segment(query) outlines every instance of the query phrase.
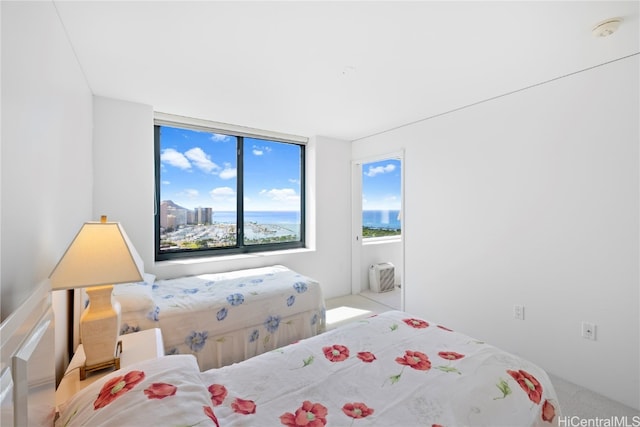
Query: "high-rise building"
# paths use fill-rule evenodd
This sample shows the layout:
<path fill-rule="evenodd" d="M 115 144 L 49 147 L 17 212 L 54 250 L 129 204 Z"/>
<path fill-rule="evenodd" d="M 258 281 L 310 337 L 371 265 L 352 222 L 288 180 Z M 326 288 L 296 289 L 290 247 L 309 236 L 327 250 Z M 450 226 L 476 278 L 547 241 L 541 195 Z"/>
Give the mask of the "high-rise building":
<path fill-rule="evenodd" d="M 189 211 L 181 206 L 175 204 L 171 201 L 162 201 L 160 205 L 160 226 L 163 228 L 174 228 L 178 227 L 182 225 L 186 225 L 188 220 L 187 215 Z"/>
<path fill-rule="evenodd" d="M 175 228 L 176 226 L 176 218 L 175 216 L 171 214 L 167 214 L 165 217 L 165 227 L 171 229 Z"/>
<path fill-rule="evenodd" d="M 208 207 L 198 207 L 194 209 L 195 217 L 195 224 L 207 225 L 212 224 L 212 219 L 213 213 L 212 208 Z"/>
<path fill-rule="evenodd" d="M 175 227 L 188 224 L 187 223 L 187 214 L 188 210 L 183 208 L 169 208 L 167 213 L 175 216 Z"/>

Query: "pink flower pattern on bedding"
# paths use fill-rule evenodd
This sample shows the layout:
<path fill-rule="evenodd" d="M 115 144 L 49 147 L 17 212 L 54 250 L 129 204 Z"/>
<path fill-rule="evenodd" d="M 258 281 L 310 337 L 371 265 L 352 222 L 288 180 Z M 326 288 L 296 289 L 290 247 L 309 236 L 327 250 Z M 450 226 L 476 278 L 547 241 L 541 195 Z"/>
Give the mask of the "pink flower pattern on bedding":
<path fill-rule="evenodd" d="M 196 360 L 192 355 L 164 356 L 163 357 L 138 363 L 129 368 L 113 372 L 87 386 L 84 390 L 58 406 L 60 413 L 55 425 L 60 427 L 65 426 L 105 426 L 178 425 L 219 426 L 212 408 L 210 394 L 202 381 Z"/>
<path fill-rule="evenodd" d="M 251 400 L 247 400 L 236 397 L 231 405 L 232 410 L 236 413 L 245 415 L 254 414 L 256 411 L 256 403 Z"/>
<path fill-rule="evenodd" d="M 408 325 L 414 328 L 422 329 L 423 328 L 427 328 L 429 325 L 429 323 L 423 320 L 419 319 L 411 318 L 407 318 L 409 319 L 403 319 L 403 322 Z"/>
<path fill-rule="evenodd" d="M 132 389 L 146 377 L 143 371 L 131 371 L 124 375 L 115 377 L 106 383 L 105 383 L 93 405 L 95 410 L 105 407 L 116 399 Z"/>
<path fill-rule="evenodd" d="M 448 360 L 456 360 L 460 359 L 464 357 L 464 355 L 451 351 L 442 351 L 437 354 L 442 358 Z"/>
<path fill-rule="evenodd" d="M 444 328 L 430 328 L 428 322 L 418 318 L 402 316 L 402 312 L 392 312 L 273 351 L 238 364 L 194 374 L 202 390 L 197 399 L 191 398 L 175 407 L 183 412 L 204 415 L 197 423 L 208 421 L 217 426 L 272 425 L 319 427 L 330 425 L 422 425 L 441 426 L 464 425 L 513 425 L 538 426 L 557 425 L 559 412 L 557 396 L 545 372 L 530 362 L 463 335 Z M 143 397 L 147 403 L 176 399 L 187 386 L 168 381 L 157 375 L 148 383 L 143 369 L 116 376 L 103 383 L 91 414 L 96 418 L 104 410 L 106 415 L 129 407 L 133 413 Z M 70 425 L 100 425 L 99 418 L 75 419 L 75 411 L 66 421 Z M 154 425 L 155 411 L 149 406 L 146 422 Z M 181 419 L 168 417 L 157 425 L 170 424 Z M 168 360 L 187 356 L 166 356 L 158 361 Z M 171 373 L 180 376 L 186 372 Z"/>
<path fill-rule="evenodd" d="M 302 403 L 301 407 L 296 409 L 295 413 L 287 412 L 280 416 L 280 420 L 283 425 L 290 427 L 321 427 L 326 425 L 327 408 L 319 403 L 313 403 L 307 400 Z"/>
<path fill-rule="evenodd" d="M 464 374 L 455 366 L 468 357 L 473 357 L 473 351 L 466 352 L 463 348 L 494 349 L 482 342 L 457 334 L 452 330 L 440 325 L 436 325 L 442 334 L 454 333 L 459 343 L 459 348 L 447 345 L 445 349 L 436 350 L 431 355 L 447 363 L 435 366 L 429 352 L 421 351 L 417 348 L 403 350 L 402 354 L 391 359 L 387 356 L 381 360 L 375 349 L 354 347 L 352 342 L 333 343 L 329 341 L 326 345 L 321 345 L 301 359 L 302 365 L 292 364 L 288 370 L 331 369 L 325 365 L 321 368 L 316 365 L 320 362 L 314 362 L 320 353 L 332 365 L 350 364 L 346 371 L 339 369 L 341 374 L 351 369 L 352 359 L 357 359 L 366 366 L 375 361 L 389 367 L 389 360 L 402 366 L 401 372 L 384 378 L 377 384 L 383 389 L 388 387 L 399 387 L 401 377 L 408 366 L 412 371 L 423 372 L 424 379 L 411 378 L 411 382 L 429 384 L 433 379 L 431 372 L 433 367 L 446 374 L 453 374 L 457 377 Z M 391 425 L 392 419 L 383 420 L 376 418 L 377 412 L 364 401 L 350 401 L 337 408 L 330 403 L 336 399 L 318 400 L 314 399 L 324 393 L 310 392 L 309 398 L 302 401 L 297 408 L 287 410 L 280 415 L 280 420 L 283 425 L 293 427 L 303 426 L 348 425 L 361 418 L 371 418 L 373 425 Z M 505 382 L 508 392 L 500 400 L 505 399 L 511 403 L 505 404 L 505 411 L 512 404 L 521 405 L 512 400 L 516 384 L 524 391 L 528 400 L 538 406 L 537 416 L 531 425 L 551 425 L 557 418 L 556 412 L 557 400 L 554 393 L 550 394 L 542 406 L 539 399 L 544 394 L 540 381 L 525 369 L 504 369 L 513 383 L 503 378 L 496 378 L 496 382 L 501 380 Z M 429 322 L 415 317 L 400 318 L 400 324 L 416 331 L 425 331 L 429 329 Z M 288 346 L 272 354 L 297 354 L 296 350 L 307 347 L 308 340 L 303 340 L 298 344 Z M 379 327 L 385 334 L 394 333 L 401 330 L 395 321 Z M 235 426 L 234 418 L 227 411 L 224 411 L 224 420 Z M 365 370 L 359 375 L 365 377 L 377 375 L 379 367 L 367 374 Z M 492 393 L 480 398 L 489 402 L 497 401 Z M 344 419 L 335 423 L 338 412 L 350 418 L 351 422 Z M 438 426 L 456 425 L 451 423 L 432 422 L 427 425 Z M 348 379 L 337 379 L 326 384 L 348 383 Z M 354 388 L 352 392 L 360 392 L 366 398 L 367 392 Z M 505 360 L 519 360 L 514 356 L 508 355 Z M 254 402 L 260 407 L 261 398 L 259 396 Z M 221 368 L 232 372 L 234 367 Z M 362 323 L 374 323 L 373 318 Z M 301 397 L 308 397 L 305 389 Z M 396 393 L 391 388 L 386 393 Z M 328 390 L 327 397 L 334 394 Z M 527 410 L 536 410 L 525 406 Z M 233 387 L 230 383 L 226 387 Z M 270 400 L 268 396 L 263 397 Z"/>
<path fill-rule="evenodd" d="M 211 407 L 207 406 L 203 406 L 203 408 L 205 415 L 209 417 L 214 423 L 217 426 L 215 427 L 219 427 L 219 423 Z"/>
<path fill-rule="evenodd" d="M 545 400 L 545 401 L 542 407 L 542 420 L 550 423 L 554 421 L 553 420 L 556 414 L 555 413 L 555 408 L 553 404 L 548 400 Z"/>
<path fill-rule="evenodd" d="M 327 359 L 333 362 L 340 362 L 346 360 L 349 356 L 349 349 L 343 345 L 335 344 L 331 346 L 327 346 L 322 349 L 324 354 Z"/>
<path fill-rule="evenodd" d="M 152 383 L 149 387 L 144 390 L 145 395 L 150 399 L 163 399 L 167 397 L 175 395 L 177 388 L 176 386 L 166 383 Z"/>
<path fill-rule="evenodd" d="M 365 404 L 360 402 L 354 402 L 352 403 L 346 403 L 342 408 L 342 410 L 346 415 L 355 419 L 358 418 L 364 418 L 374 413 L 374 409 L 370 408 Z"/>
<path fill-rule="evenodd" d="M 376 360 L 376 358 L 374 354 L 370 352 L 366 351 L 362 351 L 364 352 L 358 352 L 357 357 L 361 360 L 366 363 L 370 363 Z"/>
<path fill-rule="evenodd" d="M 208 390 L 211 394 L 211 399 L 213 406 L 219 406 L 223 402 L 227 395 L 227 389 L 223 385 L 217 384 L 213 384 L 208 387 Z"/>
<path fill-rule="evenodd" d="M 530 400 L 538 405 L 540 403 L 542 394 L 542 386 L 534 376 L 523 370 L 513 371 L 515 370 L 508 370 L 507 373 L 517 381 L 520 386 L 527 394 Z"/>
<path fill-rule="evenodd" d="M 419 370 L 428 371 L 431 367 L 431 363 L 427 355 L 418 351 L 406 350 L 404 357 L 398 357 L 395 359 L 397 363 L 407 366 L 411 367 L 412 369 Z"/>

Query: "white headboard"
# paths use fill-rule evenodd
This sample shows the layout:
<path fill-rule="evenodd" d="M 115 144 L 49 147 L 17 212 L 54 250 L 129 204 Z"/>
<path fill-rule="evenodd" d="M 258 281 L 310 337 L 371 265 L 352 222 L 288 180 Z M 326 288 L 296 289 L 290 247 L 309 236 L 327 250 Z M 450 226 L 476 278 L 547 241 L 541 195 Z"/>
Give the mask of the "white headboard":
<path fill-rule="evenodd" d="M 35 425 L 40 426 L 53 425 L 55 414 L 55 393 L 54 324 L 49 280 L 42 282 L 27 300 L 0 325 L 1 354 L 0 365 L 0 392 L 1 413 L 0 425 L 5 426 L 18 426 Z"/>

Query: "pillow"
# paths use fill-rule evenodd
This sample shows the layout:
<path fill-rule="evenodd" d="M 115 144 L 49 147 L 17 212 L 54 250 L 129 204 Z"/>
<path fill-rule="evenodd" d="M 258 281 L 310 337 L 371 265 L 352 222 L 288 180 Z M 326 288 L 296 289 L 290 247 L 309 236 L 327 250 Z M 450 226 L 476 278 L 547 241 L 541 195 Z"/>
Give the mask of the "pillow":
<path fill-rule="evenodd" d="M 191 425 L 206 426 L 214 425 L 211 416 L 206 412 L 212 412 L 210 394 L 201 380 L 197 361 L 193 355 L 173 355 L 136 363 L 107 375 L 90 385 L 59 406 L 60 414 L 55 426 L 136 426 Z"/>
<path fill-rule="evenodd" d="M 155 275 L 145 273 L 142 282 L 131 283 L 114 285 L 113 294 L 116 299 L 121 305 L 122 312 L 141 311 L 147 311 L 152 310 L 156 307 L 152 297 L 152 289 L 155 279 Z"/>

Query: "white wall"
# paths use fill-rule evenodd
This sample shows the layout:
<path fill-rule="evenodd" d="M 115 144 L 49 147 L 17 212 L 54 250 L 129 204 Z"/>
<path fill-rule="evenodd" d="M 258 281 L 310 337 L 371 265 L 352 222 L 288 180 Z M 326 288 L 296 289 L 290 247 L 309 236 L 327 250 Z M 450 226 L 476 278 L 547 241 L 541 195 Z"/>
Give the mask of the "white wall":
<path fill-rule="evenodd" d="M 639 203 L 639 66 L 635 56 L 478 105 L 355 142 L 351 156 L 356 158 L 405 147 L 405 293 L 406 309 L 526 357 L 559 376 L 640 410 Z M 597 342 L 580 338 L 580 323 L 584 320 L 597 323 Z M 512 313 L 513 304 L 525 305 L 525 321 L 514 320 Z"/>
<path fill-rule="evenodd" d="M 92 163 L 91 135 L 92 119 L 92 95 L 88 87 L 51 2 L 1 2 L 2 103 L 1 212 L 1 316 L 3 320 L 27 298 L 41 281 L 45 280 L 84 221 L 90 219 L 92 198 Z M 58 372 L 65 366 L 67 338 L 65 321 L 67 307 L 66 292 L 54 294 L 53 300 L 56 317 L 56 357 Z"/>
<path fill-rule="evenodd" d="M 350 187 L 343 184 L 350 181 L 350 156 L 351 148 L 350 143 L 321 137 L 312 138 L 307 147 L 308 238 L 312 249 L 297 251 L 157 262 L 154 261 L 154 169 L 153 108 L 149 106 L 95 96 L 94 101 L 94 217 L 106 214 L 112 220 L 121 222 L 144 261 L 146 271 L 165 278 L 277 264 L 282 264 L 320 281 L 326 298 L 350 294 Z"/>
<path fill-rule="evenodd" d="M 400 285 L 402 281 L 401 273 L 402 265 L 402 241 L 398 239 L 387 241 L 364 241 L 361 247 L 361 262 L 359 266 L 354 266 L 354 268 L 360 268 L 361 281 L 360 285 L 362 290 L 370 289 L 369 278 L 369 267 L 373 264 L 388 262 L 392 263 L 395 268 L 395 284 Z"/>
<path fill-rule="evenodd" d="M 154 225 L 154 159 L 153 110 L 150 106 L 95 96 L 93 104 L 94 118 L 93 141 L 94 161 L 94 191 L 93 216 L 96 221 L 103 215 L 107 215 L 109 221 L 117 221 L 121 223 L 141 256 L 147 271 L 153 270 L 154 257 L 153 253 Z"/>

